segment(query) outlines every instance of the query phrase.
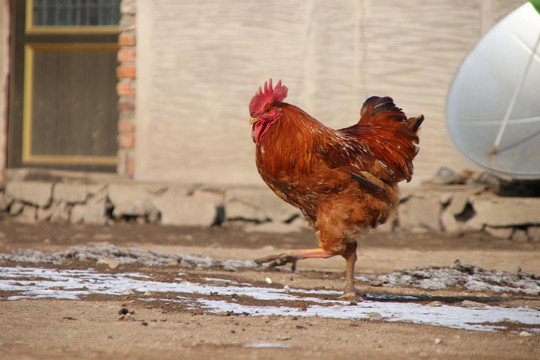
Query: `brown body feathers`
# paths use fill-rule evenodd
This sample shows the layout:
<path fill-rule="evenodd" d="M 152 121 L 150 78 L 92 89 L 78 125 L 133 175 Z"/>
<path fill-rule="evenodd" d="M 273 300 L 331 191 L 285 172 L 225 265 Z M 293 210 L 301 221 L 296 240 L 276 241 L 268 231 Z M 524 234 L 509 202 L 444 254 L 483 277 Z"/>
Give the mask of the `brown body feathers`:
<path fill-rule="evenodd" d="M 255 98 L 249 108 L 259 109 L 251 112 L 253 128 L 253 138 L 256 143 L 256 164 L 261 177 L 280 198 L 300 209 L 319 238 L 321 247 L 328 255 L 345 255 L 350 243 L 356 244 L 355 235 L 367 228 L 374 227 L 392 217 L 398 203 L 398 182 L 411 179 L 413 171 L 413 160 L 418 151 L 416 146 L 419 140 L 417 134 L 424 116 L 409 118 L 398 108 L 390 97 L 371 97 L 363 104 L 359 123 L 337 131 L 327 127 L 296 106 L 282 102 L 287 89 L 279 83 L 279 101 L 263 91 L 258 94 L 260 98 L 271 99 L 268 103 L 257 102 Z"/>

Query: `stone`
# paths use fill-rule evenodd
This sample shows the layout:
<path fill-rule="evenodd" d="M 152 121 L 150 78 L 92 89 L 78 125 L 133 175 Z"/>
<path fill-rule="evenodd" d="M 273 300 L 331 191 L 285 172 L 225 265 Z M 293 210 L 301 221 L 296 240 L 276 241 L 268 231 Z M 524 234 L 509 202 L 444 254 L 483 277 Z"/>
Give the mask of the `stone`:
<path fill-rule="evenodd" d="M 23 209 L 21 213 L 16 217 L 17 221 L 28 222 L 34 222 L 36 221 L 37 211 L 37 207 L 32 205 L 26 204 Z"/>
<path fill-rule="evenodd" d="M 466 207 L 472 194 L 469 192 L 456 192 L 452 197 L 446 210 L 453 215 L 458 215 L 462 214 Z"/>
<path fill-rule="evenodd" d="M 530 239 L 529 238 L 527 231 L 524 229 L 522 229 L 516 228 L 512 236 L 512 240 L 518 242 L 526 242 Z"/>
<path fill-rule="evenodd" d="M 37 209 L 36 220 L 39 221 L 46 221 L 50 220 L 51 217 L 54 212 L 58 206 L 58 203 L 53 201 L 49 207 L 45 208 L 41 207 Z"/>
<path fill-rule="evenodd" d="M 28 181 L 24 181 L 10 182 L 7 183 L 5 192 L 7 197 L 32 204 L 39 207 L 46 207 L 50 204 L 52 196 L 53 183 L 48 182 Z"/>
<path fill-rule="evenodd" d="M 481 308 L 486 307 L 489 305 L 482 303 L 478 302 L 469 300 L 465 300 L 461 302 L 461 305 L 464 307 L 479 307 Z"/>
<path fill-rule="evenodd" d="M 4 212 L 5 211 L 9 208 L 12 203 L 12 199 L 9 198 L 4 192 L 0 193 L 0 212 Z"/>
<path fill-rule="evenodd" d="M 491 235 L 498 238 L 510 239 L 511 238 L 514 231 L 514 228 L 510 227 L 495 227 L 487 226 L 483 229 Z"/>
<path fill-rule="evenodd" d="M 84 205 L 74 205 L 70 213 L 69 220 L 70 223 L 75 224 L 80 224 L 84 222 L 84 215 L 86 210 L 86 206 Z"/>
<path fill-rule="evenodd" d="M 517 226 L 522 226 L 532 224 L 540 224 L 540 198 L 521 198 L 499 197 L 480 197 L 472 199 L 472 205 L 476 214 L 467 223 L 473 226 L 480 227 L 487 225 L 494 227 Z"/>
<path fill-rule="evenodd" d="M 234 188 L 226 191 L 224 202 L 225 206 L 226 218 L 230 220 L 242 219 L 244 220 L 267 221 L 284 222 L 300 214 L 299 210 L 277 197 L 270 189 L 262 188 Z"/>
<path fill-rule="evenodd" d="M 441 222 L 442 230 L 449 233 L 455 234 L 459 234 L 463 232 L 463 222 L 458 221 L 452 211 L 448 209 L 444 209 L 442 212 L 441 217 Z"/>
<path fill-rule="evenodd" d="M 421 227 L 436 231 L 440 231 L 441 229 L 440 219 L 441 209 L 441 204 L 438 198 L 434 196 L 422 197 L 416 197 L 414 196 L 409 198 L 406 202 L 402 203 L 398 206 L 398 216 L 399 226 L 407 229 L 411 229 Z"/>
<path fill-rule="evenodd" d="M 216 218 L 216 204 L 219 200 L 217 195 L 212 193 L 199 191 L 194 193 L 190 196 L 185 194 L 185 191 L 173 188 L 169 188 L 166 192 L 157 197 L 153 200 L 153 204 L 159 211 L 161 215 L 161 224 L 165 225 L 188 226 L 209 226 L 213 225 Z"/>
<path fill-rule="evenodd" d="M 89 197 L 85 204 L 78 204 L 74 206 L 71 212 L 70 219 L 72 223 L 104 224 L 106 223 L 107 188 L 106 185 L 97 192 Z"/>
<path fill-rule="evenodd" d="M 25 205 L 22 201 L 16 200 L 11 204 L 11 205 L 9 209 L 9 214 L 12 216 L 16 216 L 20 214 L 23 210 Z"/>
<path fill-rule="evenodd" d="M 528 234 L 531 240 L 536 241 L 540 241 L 540 226 L 529 226 L 527 229 Z"/>
<path fill-rule="evenodd" d="M 116 218 L 120 218 L 123 216 L 146 216 L 152 219 L 157 219 L 159 211 L 153 203 L 153 200 L 161 194 L 167 191 L 168 187 L 160 185 L 144 185 L 136 184 L 132 185 L 118 184 L 110 184 L 108 188 L 108 194 L 110 202 L 114 208 L 113 215 Z M 186 195 L 188 191 L 179 187 L 175 192 Z"/>
<path fill-rule="evenodd" d="M 59 223 L 66 223 L 70 220 L 71 210 L 72 206 L 64 202 L 60 202 L 56 207 L 51 215 L 49 220 L 52 222 Z"/>
<path fill-rule="evenodd" d="M 88 189 L 88 185 L 84 184 L 68 183 L 58 183 L 54 186 L 53 193 L 53 199 L 59 202 L 65 202 L 73 204 L 78 203 L 84 203 L 89 195 Z"/>

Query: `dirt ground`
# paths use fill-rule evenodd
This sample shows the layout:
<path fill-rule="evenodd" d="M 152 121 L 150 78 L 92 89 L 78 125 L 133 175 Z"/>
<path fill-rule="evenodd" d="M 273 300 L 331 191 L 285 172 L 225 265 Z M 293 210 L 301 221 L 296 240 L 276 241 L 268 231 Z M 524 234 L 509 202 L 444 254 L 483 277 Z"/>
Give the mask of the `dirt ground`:
<path fill-rule="evenodd" d="M 232 311 L 211 312 L 202 307 L 190 307 L 167 292 L 156 297 L 132 293 L 117 295 L 94 294 L 71 300 L 49 298 L 10 300 L 15 291 L 0 291 L 0 359 L 102 359 L 135 358 L 185 359 L 192 358 L 263 359 L 359 358 L 384 359 L 540 359 L 540 324 L 504 324 L 504 330 L 496 331 L 469 330 L 381 319 L 375 300 L 370 318 L 353 319 L 312 316 L 251 315 Z M 168 227 L 130 224 L 104 226 L 41 224 L 24 224 L 1 220 L 0 225 L 0 254 L 29 248 L 46 252 L 59 251 L 82 245 L 92 247 L 106 245 L 172 254 L 196 255 L 222 259 L 250 260 L 286 249 L 316 247 L 316 238 L 309 231 L 285 235 L 248 233 L 235 226 L 208 229 Z M 357 273 L 378 274 L 430 265 L 450 265 L 456 260 L 484 268 L 512 272 L 519 270 L 540 275 L 540 242 L 513 242 L 476 234 L 459 237 L 450 237 L 433 234 L 374 233 L 360 240 Z M 269 288 L 334 291 L 343 287 L 344 259 L 333 258 L 325 260 L 307 260 L 299 263 L 296 274 L 287 269 L 275 271 L 264 268 L 249 268 L 233 272 L 214 267 L 194 268 L 182 264 L 159 267 L 130 264 L 111 266 L 90 261 L 73 261 L 61 264 L 38 264 L 42 267 L 59 270 L 92 268 L 101 273 L 118 277 L 135 272 L 148 275 L 155 281 L 174 284 L 182 272 L 185 283 L 205 282 L 205 287 L 223 281 Z M 457 289 L 428 290 L 406 287 L 385 287 L 369 282 L 359 282 L 357 288 L 374 296 L 398 296 L 405 305 L 428 307 L 433 299 L 458 309 L 464 307 L 464 300 L 485 301 L 492 307 L 540 309 L 540 296 L 503 294 Z M 296 301 L 270 300 L 272 306 L 305 310 L 307 306 L 302 299 Z M 264 302 L 232 294 L 226 298 L 253 307 Z M 39 265 L 0 261 L 0 267 L 9 268 L 38 266 Z M 211 293 L 204 296 L 205 300 L 219 300 L 226 297 Z M 326 301 L 336 295 L 319 295 Z M 359 304 L 349 303 L 351 310 Z M 408 296 L 416 297 L 408 303 Z"/>

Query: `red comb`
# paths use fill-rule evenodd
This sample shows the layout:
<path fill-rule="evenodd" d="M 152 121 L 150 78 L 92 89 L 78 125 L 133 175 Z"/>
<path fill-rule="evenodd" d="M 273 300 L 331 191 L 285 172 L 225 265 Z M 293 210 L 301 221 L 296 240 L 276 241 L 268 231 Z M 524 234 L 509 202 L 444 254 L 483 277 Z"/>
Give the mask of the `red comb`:
<path fill-rule="evenodd" d="M 264 110 L 265 105 L 275 102 L 283 101 L 287 97 L 288 88 L 281 84 L 281 80 L 279 80 L 274 89 L 272 86 L 272 79 L 264 83 L 264 89 L 260 86 L 257 93 L 253 97 L 250 102 L 249 107 L 250 115 L 253 117 L 261 114 Z"/>

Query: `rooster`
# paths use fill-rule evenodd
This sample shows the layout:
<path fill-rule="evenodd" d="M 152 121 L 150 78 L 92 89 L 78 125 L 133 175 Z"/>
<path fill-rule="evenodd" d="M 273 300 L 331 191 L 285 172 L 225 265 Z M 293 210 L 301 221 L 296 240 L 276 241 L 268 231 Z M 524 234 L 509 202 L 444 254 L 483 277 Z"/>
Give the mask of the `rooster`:
<path fill-rule="evenodd" d="M 274 88 L 271 79 L 252 97 L 249 107 L 252 130 L 252 138 L 256 145 L 256 163 L 259 174 L 268 186 L 283 200 L 300 209 L 319 239 L 319 248 L 304 250 L 292 250 L 255 260 L 258 264 L 269 263 L 273 267 L 291 263 L 294 272 L 298 260 L 309 258 L 327 258 L 340 255 L 346 259 L 345 289 L 342 298 L 352 300 L 363 295 L 354 287 L 354 269 L 357 258 L 357 244 L 356 237 L 370 228 L 374 228 L 394 216 L 399 199 L 397 183 L 403 180 L 410 181 L 413 173 L 412 161 L 418 151 L 418 130 L 424 119 L 423 115 L 409 119 L 395 104 L 390 97 L 371 97 L 366 100 L 361 109 L 359 122 L 352 126 L 338 130 L 327 127 L 298 107 L 282 101 L 287 97 L 288 88 L 279 81 Z"/>

